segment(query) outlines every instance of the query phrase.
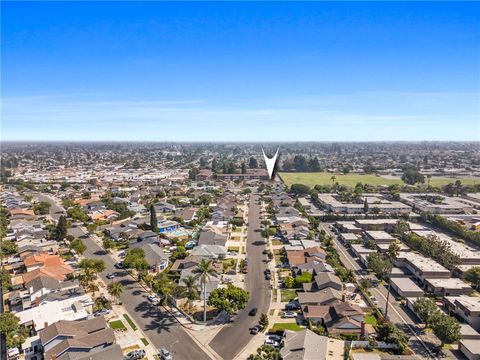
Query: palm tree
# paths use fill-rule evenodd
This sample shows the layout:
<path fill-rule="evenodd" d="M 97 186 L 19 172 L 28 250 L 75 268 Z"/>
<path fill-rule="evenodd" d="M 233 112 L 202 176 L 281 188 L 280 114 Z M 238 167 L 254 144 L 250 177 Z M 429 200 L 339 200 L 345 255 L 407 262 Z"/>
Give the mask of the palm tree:
<path fill-rule="evenodd" d="M 123 291 L 123 285 L 118 281 L 111 283 L 108 288 L 108 290 L 109 294 L 113 296 L 115 298 L 115 302 L 118 303 L 118 298 Z"/>
<path fill-rule="evenodd" d="M 427 189 L 431 188 L 430 187 L 430 180 L 432 176 L 431 174 L 427 174 Z"/>
<path fill-rule="evenodd" d="M 183 295 L 187 297 L 188 301 L 188 306 L 190 312 L 192 308 L 192 302 L 199 299 L 199 287 L 197 284 L 197 278 L 193 276 L 190 275 L 182 279 L 184 286 L 180 286 L 180 290 Z"/>
<path fill-rule="evenodd" d="M 397 257 L 400 250 L 399 242 L 396 239 L 389 247 L 387 254 L 392 264 L 390 270 L 389 278 L 387 295 L 385 313 L 385 319 L 389 320 L 388 319 L 388 315 L 389 301 L 391 286 L 391 276 L 394 262 Z"/>
<path fill-rule="evenodd" d="M 167 298 L 175 289 L 175 284 L 169 277 L 166 272 L 163 272 L 156 275 L 155 276 L 152 283 L 152 287 L 155 292 L 161 296 L 161 301 L 164 302 Z"/>
<path fill-rule="evenodd" d="M 219 276 L 215 269 L 212 268 L 212 260 L 208 260 L 202 259 L 201 261 L 193 271 L 193 273 L 197 274 L 196 277 L 200 279 L 202 286 L 203 291 L 204 309 L 204 322 L 206 322 L 206 283 L 213 277 Z"/>

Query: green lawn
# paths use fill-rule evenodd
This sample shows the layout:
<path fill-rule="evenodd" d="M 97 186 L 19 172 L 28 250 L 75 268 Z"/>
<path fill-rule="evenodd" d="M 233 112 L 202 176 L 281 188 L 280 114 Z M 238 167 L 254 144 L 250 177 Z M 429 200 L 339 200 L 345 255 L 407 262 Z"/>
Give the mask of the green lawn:
<path fill-rule="evenodd" d="M 295 290 L 287 289 L 281 289 L 281 302 L 288 302 L 296 298 L 297 296 L 296 292 Z"/>
<path fill-rule="evenodd" d="M 341 184 L 353 187 L 360 181 L 364 184 L 379 185 L 403 184 L 402 179 L 385 178 L 372 174 L 335 174 L 326 172 L 310 173 L 279 173 L 282 179 L 286 185 L 290 186 L 295 183 L 299 183 L 304 184 L 312 188 L 316 185 L 331 185 L 332 183 L 331 177 L 335 176 L 335 181 Z M 453 178 L 437 177 L 432 177 L 430 180 L 430 186 L 442 186 L 450 183 L 454 183 L 457 179 Z M 479 178 L 464 178 L 460 179 L 463 184 L 473 184 L 475 179 L 478 184 Z"/>
<path fill-rule="evenodd" d="M 114 330 L 120 330 L 124 331 L 127 330 L 125 326 L 121 320 L 115 320 L 117 321 L 112 321 L 109 323 L 111 328 Z"/>
<path fill-rule="evenodd" d="M 123 315 L 125 319 L 129 324 L 130 326 L 134 331 L 138 329 L 137 327 L 128 315 L 129 314 L 125 314 Z"/>
<path fill-rule="evenodd" d="M 146 338 L 141 338 L 142 343 L 146 346 L 150 345 L 149 344 L 149 343 Z"/>
<path fill-rule="evenodd" d="M 376 320 L 375 316 L 371 315 L 366 315 L 364 319 L 365 324 L 369 324 L 373 326 L 376 326 L 377 322 L 377 318 Z"/>
<path fill-rule="evenodd" d="M 275 323 L 269 331 L 272 332 L 282 331 L 285 330 L 300 331 L 306 329 L 303 327 L 301 327 L 295 323 Z"/>

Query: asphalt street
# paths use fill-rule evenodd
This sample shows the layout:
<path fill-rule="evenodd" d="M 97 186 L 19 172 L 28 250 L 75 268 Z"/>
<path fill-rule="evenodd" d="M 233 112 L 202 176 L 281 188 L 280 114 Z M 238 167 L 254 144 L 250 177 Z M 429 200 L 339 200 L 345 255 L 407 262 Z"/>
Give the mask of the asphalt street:
<path fill-rule="evenodd" d="M 65 215 L 66 213 L 65 209 L 59 205 L 55 199 L 47 195 L 41 193 L 35 192 L 33 192 L 32 195 L 37 201 L 42 202 L 46 202 L 50 204 L 51 205 L 50 212 L 50 216 L 57 222 L 61 215 Z"/>
<path fill-rule="evenodd" d="M 435 338 L 432 336 L 425 336 L 422 332 L 419 322 L 414 314 L 408 309 L 400 305 L 391 294 L 389 304 L 388 316 L 389 320 L 408 334 L 410 332 L 409 344 L 410 348 L 414 351 L 418 358 L 427 359 L 435 358 L 429 350 L 435 348 Z M 327 223 L 321 223 L 321 228 L 334 238 L 334 243 L 338 251 L 341 261 L 347 268 L 355 271 L 357 276 L 361 278 L 368 278 L 375 279 L 375 275 L 364 275 L 362 267 L 347 249 L 336 239 L 336 235 L 329 229 Z M 371 294 L 377 299 L 379 308 L 385 311 L 388 291 L 387 286 L 380 284 L 376 287 L 370 289 Z"/>
<path fill-rule="evenodd" d="M 259 195 L 252 195 L 250 199 L 248 220 L 247 243 L 248 272 L 246 276 L 246 288 L 250 294 L 250 298 L 246 308 L 238 313 L 233 322 L 225 326 L 213 339 L 209 344 L 211 348 L 225 360 L 233 359 L 249 342 L 254 337 L 250 334 L 249 329 L 258 323 L 261 313 L 268 313 L 271 298 L 270 286 L 270 282 L 264 279 L 264 271 L 267 267 L 266 262 L 266 255 L 262 254 L 266 247 L 260 232 L 255 230 L 260 229 L 261 221 L 259 199 Z M 254 307 L 258 308 L 257 314 L 254 316 L 248 316 L 249 311 Z M 263 336 L 261 333 L 255 336 Z"/>
<path fill-rule="evenodd" d="M 120 281 L 124 287 L 124 290 L 120 297 L 125 309 L 157 349 L 164 347 L 172 350 L 174 360 L 189 360 L 193 359 L 206 360 L 211 358 L 194 341 L 172 315 L 153 304 L 147 300 L 148 293 L 129 275 L 124 271 L 117 270 L 114 266 L 115 263 L 112 257 L 107 255 L 103 249 L 90 237 L 85 237 L 83 240 L 87 246 L 87 250 L 84 255 L 88 258 L 98 258 L 104 260 L 107 269 L 99 275 L 105 283 L 108 284 L 114 281 Z M 110 272 L 116 273 L 116 277 L 112 280 L 106 279 L 106 274 Z"/>

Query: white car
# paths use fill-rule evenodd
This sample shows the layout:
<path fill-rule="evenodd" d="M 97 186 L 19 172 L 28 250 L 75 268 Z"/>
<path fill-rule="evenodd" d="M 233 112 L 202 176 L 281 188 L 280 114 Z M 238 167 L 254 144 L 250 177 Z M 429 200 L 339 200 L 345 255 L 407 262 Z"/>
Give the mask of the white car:
<path fill-rule="evenodd" d="M 297 315 L 297 313 L 290 311 L 285 311 L 283 317 L 286 318 L 295 318 Z"/>
<path fill-rule="evenodd" d="M 159 301 L 159 298 L 155 295 L 151 295 L 147 297 L 147 298 L 150 302 L 155 303 Z"/>
<path fill-rule="evenodd" d="M 279 342 L 269 338 L 267 338 L 264 343 L 264 345 L 269 345 L 275 347 L 279 347 L 280 345 L 280 343 Z"/>
<path fill-rule="evenodd" d="M 159 350 L 159 356 L 160 356 L 162 360 L 173 360 L 173 358 L 171 354 L 166 348 L 163 348 Z"/>

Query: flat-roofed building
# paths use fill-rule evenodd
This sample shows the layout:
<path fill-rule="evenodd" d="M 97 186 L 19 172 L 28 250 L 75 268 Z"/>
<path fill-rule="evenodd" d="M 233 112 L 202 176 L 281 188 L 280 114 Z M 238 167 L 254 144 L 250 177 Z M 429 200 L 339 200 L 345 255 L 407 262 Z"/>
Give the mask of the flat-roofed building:
<path fill-rule="evenodd" d="M 458 214 L 472 211 L 474 207 L 470 204 L 464 203 L 455 198 L 436 193 L 419 194 L 411 193 L 401 193 L 400 196 L 401 201 L 408 205 L 409 205 L 422 212 L 429 212 L 435 214 Z"/>
<path fill-rule="evenodd" d="M 468 284 L 460 279 L 456 278 L 442 279 L 426 279 L 425 284 L 428 292 L 431 292 L 438 296 L 451 296 L 466 295 L 470 295 L 473 291 L 472 287 Z"/>
<path fill-rule="evenodd" d="M 356 234 L 360 234 L 363 232 L 362 228 L 356 226 L 354 221 L 337 221 L 336 224 L 337 228 L 338 228 L 343 232 Z"/>
<path fill-rule="evenodd" d="M 459 341 L 459 345 L 458 348 L 468 360 L 480 360 L 480 340 L 474 339 L 463 339 Z"/>
<path fill-rule="evenodd" d="M 400 277 L 396 278 L 390 278 L 391 288 L 394 290 L 402 297 L 420 297 L 424 295 L 424 291 L 415 283 L 411 279 L 407 277 Z"/>
<path fill-rule="evenodd" d="M 415 234 L 424 238 L 435 238 L 439 241 L 443 241 L 449 244 L 451 248 L 451 251 L 459 257 L 462 265 L 480 265 L 480 251 L 472 247 L 454 240 L 448 235 L 430 230 L 425 231 L 411 231 Z"/>
<path fill-rule="evenodd" d="M 450 271 L 432 259 L 428 258 L 416 253 L 412 252 L 400 252 L 394 264 L 399 267 L 404 267 L 408 269 L 415 277 L 419 279 L 423 282 L 428 278 L 442 278 L 444 279 L 452 277 Z"/>
<path fill-rule="evenodd" d="M 356 219 L 355 221 L 355 225 L 360 228 L 364 230 L 381 230 L 385 231 L 394 229 L 398 221 L 397 219 Z"/>
<path fill-rule="evenodd" d="M 362 199 L 361 203 L 342 203 L 336 198 L 336 194 L 328 193 L 323 194 L 319 194 L 318 197 L 320 203 L 329 211 L 336 213 L 356 214 L 360 214 L 364 213 L 364 202 Z M 368 194 L 364 196 L 367 200 L 371 209 L 377 208 L 381 211 L 379 212 L 395 214 L 409 213 L 412 209 L 410 207 L 400 202 L 393 201 L 383 200 L 376 202 L 368 202 L 368 197 L 374 194 Z"/>
<path fill-rule="evenodd" d="M 365 235 L 367 239 L 375 241 L 378 244 L 385 243 L 389 244 L 395 241 L 396 239 L 388 233 L 384 231 L 365 231 Z"/>
<path fill-rule="evenodd" d="M 359 235 L 352 233 L 341 233 L 340 236 L 343 243 L 348 243 L 357 241 L 360 239 Z"/>
<path fill-rule="evenodd" d="M 462 295 L 460 296 L 448 296 L 444 298 L 444 302 L 445 306 L 449 311 L 454 313 L 463 319 L 475 329 L 480 331 L 480 298 Z"/>

